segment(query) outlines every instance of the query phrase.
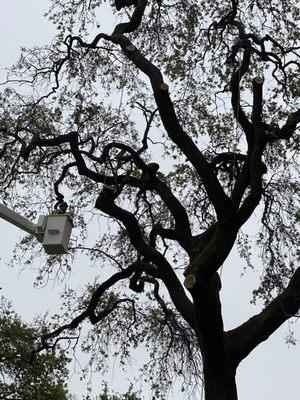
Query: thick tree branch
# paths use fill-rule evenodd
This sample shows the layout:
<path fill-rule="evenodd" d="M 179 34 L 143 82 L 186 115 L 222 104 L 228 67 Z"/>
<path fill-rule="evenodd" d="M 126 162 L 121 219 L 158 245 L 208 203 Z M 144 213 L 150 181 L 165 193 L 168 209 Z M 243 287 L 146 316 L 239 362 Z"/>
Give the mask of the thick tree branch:
<path fill-rule="evenodd" d="M 133 62 L 135 66 L 149 77 L 153 90 L 156 102 L 161 118 L 163 124 L 170 138 L 181 150 L 194 167 L 202 181 L 207 191 L 209 197 L 216 210 L 217 215 L 221 225 L 227 225 L 233 222 L 235 215 L 235 210 L 231 201 L 223 190 L 217 178 L 213 172 L 208 162 L 188 134 L 183 129 L 178 119 L 168 91 L 168 86 L 164 84 L 162 75 L 159 69 L 153 64 L 138 50 L 131 43 L 125 36 L 111 38 L 114 42 L 120 45 L 122 49 L 129 59 Z"/>
<path fill-rule="evenodd" d="M 232 199 L 235 205 L 239 205 L 248 186 L 250 186 L 250 192 L 244 201 L 238 212 L 240 226 L 244 224 L 252 214 L 259 203 L 262 193 L 262 176 L 264 172 L 264 165 L 262 162 L 262 157 L 266 142 L 265 139 L 265 132 L 262 120 L 263 94 L 262 90 L 263 86 L 263 79 L 257 76 L 253 81 L 253 99 L 252 120 L 251 131 L 252 129 L 251 141 L 248 140 L 248 153 L 241 173 L 236 183 L 232 193 Z"/>
<path fill-rule="evenodd" d="M 249 173 L 250 193 L 243 202 L 240 208 L 238 213 L 239 219 L 239 226 L 241 226 L 248 220 L 259 203 L 262 195 L 262 155 L 265 148 L 265 143 L 264 132 L 260 125 L 255 131 L 255 142 L 249 157 Z"/>
<path fill-rule="evenodd" d="M 192 236 L 191 231 L 189 220 L 186 210 L 170 189 L 167 184 L 157 179 L 154 183 L 154 187 L 157 192 L 168 208 L 172 214 L 174 218 L 175 222 L 175 231 L 178 239 L 176 239 L 187 252 L 190 256 L 193 250 Z"/>
<path fill-rule="evenodd" d="M 40 138 L 39 134 L 34 134 L 31 140 L 27 146 L 25 141 L 24 141 L 21 148 L 20 155 L 23 159 L 27 161 L 31 153 L 35 148 L 40 147 L 50 147 L 59 146 L 66 143 L 69 143 L 72 137 L 73 133 L 72 131 L 71 133 L 59 135 L 55 137 L 51 138 Z"/>
<path fill-rule="evenodd" d="M 210 228 L 202 235 L 199 235 L 198 239 L 201 245 L 199 253 L 194 257 L 186 269 L 184 286 L 192 292 L 199 291 L 203 282 L 209 283 L 212 277 L 223 264 L 230 252 L 234 244 L 236 238 L 237 230 L 234 229 L 225 233 L 220 228 L 218 224 Z M 201 242 L 201 236 L 203 240 L 203 245 Z"/>
<path fill-rule="evenodd" d="M 137 167 L 142 170 L 143 174 L 148 176 L 147 180 L 141 178 L 141 185 L 145 189 L 156 191 L 159 195 L 173 216 L 175 221 L 175 229 L 177 233 L 177 237 L 176 239 L 189 254 L 192 250 L 192 238 L 189 220 L 186 210 L 172 192 L 168 185 L 156 177 L 156 172 L 151 168 L 151 164 L 146 164 L 137 152 L 129 146 L 118 142 L 112 142 L 106 145 L 99 160 L 100 163 L 103 163 L 109 155 L 109 151 L 113 148 L 117 148 L 130 154 L 132 159 Z"/>
<path fill-rule="evenodd" d="M 251 160 L 250 154 L 248 154 L 244 163 L 243 167 L 232 192 L 231 198 L 234 203 L 237 207 L 239 206 L 246 190 L 249 185 L 250 179 L 250 158 Z"/>
<path fill-rule="evenodd" d="M 137 0 L 137 5 L 129 21 L 125 23 L 121 23 L 116 26 L 113 32 L 113 35 L 123 34 L 128 33 L 135 32 L 133 31 L 137 30 L 141 23 L 144 13 L 146 7 L 148 2 L 147 0 Z"/>
<path fill-rule="evenodd" d="M 183 129 L 178 119 L 172 102 L 168 92 L 168 86 L 164 83 L 162 74 L 159 69 L 146 58 L 123 34 L 126 30 L 117 27 L 111 36 L 100 34 L 92 42 L 95 48 L 99 40 L 103 38 L 119 45 L 122 49 L 124 53 L 140 71 L 147 75 L 150 80 L 162 122 L 170 138 L 180 149 L 195 168 L 207 191 L 208 195 L 214 206 L 221 226 L 231 226 L 236 217 L 236 211 L 231 201 L 224 191 L 219 181 L 212 170 L 208 162 L 191 138 Z M 92 44 L 85 44 L 79 37 L 70 37 L 70 47 L 75 40 L 84 47 L 92 47 Z"/>
<path fill-rule="evenodd" d="M 55 181 L 53 185 L 56 196 L 56 198 L 58 201 L 62 201 L 64 198 L 64 196 L 60 193 L 59 189 L 59 185 L 62 183 L 66 176 L 70 168 L 71 168 L 77 165 L 76 164 L 75 162 L 71 162 L 73 163 L 69 163 L 64 166 L 61 174 L 59 178 Z"/>
<path fill-rule="evenodd" d="M 109 185 L 122 184 L 125 182 L 135 187 L 140 187 L 140 183 L 138 179 L 127 175 L 109 176 L 101 174 L 92 170 L 88 168 L 85 162 L 81 152 L 79 148 L 78 141 L 78 136 L 77 132 L 70 133 L 71 136 L 69 141 L 72 153 L 75 159 L 77 168 L 80 175 L 83 175 L 91 179 L 95 182 L 97 182 Z"/>
<path fill-rule="evenodd" d="M 243 45 L 244 49 L 244 53 L 242 61 L 240 66 L 236 70 L 233 74 L 231 79 L 230 86 L 232 95 L 231 96 L 231 102 L 234 115 L 236 119 L 244 130 L 247 140 L 249 146 L 253 143 L 253 128 L 251 124 L 241 106 L 240 101 L 240 84 L 242 77 L 246 74 L 248 70 L 250 65 L 251 53 L 250 44 L 248 41 L 244 41 Z"/>
<path fill-rule="evenodd" d="M 105 187 L 98 197 L 95 207 L 100 210 L 122 222 L 125 226 L 132 244 L 136 249 L 146 260 L 151 262 L 157 266 L 159 275 L 167 288 L 171 298 L 175 306 L 185 320 L 189 323 L 191 327 L 195 328 L 194 311 L 192 304 L 186 295 L 184 290 L 177 276 L 169 263 L 163 255 L 148 244 L 144 238 L 138 223 L 133 214 L 128 211 L 121 208 L 114 203 L 114 191 Z"/>
<path fill-rule="evenodd" d="M 263 78 L 259 77 L 257 77 L 253 79 L 253 100 L 252 119 L 253 127 L 257 129 L 260 125 L 262 121 L 262 117 L 263 97 Z"/>
<path fill-rule="evenodd" d="M 295 272 L 285 290 L 279 295 L 260 313 L 254 316 L 240 326 L 226 333 L 226 349 L 228 354 L 238 363 L 244 359 L 250 352 L 262 342 L 268 339 L 269 336 L 273 333 L 288 319 L 295 315 L 299 311 L 300 305 L 300 267 Z"/>
<path fill-rule="evenodd" d="M 286 122 L 283 126 L 279 131 L 277 136 L 280 138 L 287 140 L 289 140 L 296 129 L 298 124 L 300 123 L 300 109 L 295 112 L 290 114 Z"/>
<path fill-rule="evenodd" d="M 148 164 L 145 163 L 137 152 L 129 146 L 118 142 L 111 142 L 105 146 L 100 157 L 93 157 L 93 160 L 101 164 L 105 162 L 109 156 L 110 149 L 116 148 L 122 151 L 130 154 L 130 158 L 140 170 L 152 179 L 143 182 L 139 179 L 131 177 L 127 175 L 119 176 L 109 176 L 101 174 L 92 170 L 87 167 L 82 154 L 87 153 L 80 150 L 77 132 L 70 132 L 69 134 L 61 135 L 51 139 L 34 136 L 28 145 L 23 145 L 21 152 L 24 159 L 28 159 L 31 152 L 37 147 L 49 147 L 58 146 L 62 144 L 69 144 L 73 155 L 75 159 L 75 162 L 70 163 L 65 166 L 59 179 L 54 184 L 56 195 L 61 198 L 62 196 L 59 192 L 58 185 L 63 181 L 70 167 L 77 166 L 79 173 L 90 178 L 94 181 L 111 185 L 126 183 L 135 187 L 143 187 L 157 192 L 172 214 L 174 218 L 177 235 L 176 239 L 189 254 L 192 250 L 191 233 L 189 220 L 185 209 L 179 201 L 174 195 L 168 185 L 158 179 L 155 173 Z M 86 154 L 88 158 L 91 154 Z"/>

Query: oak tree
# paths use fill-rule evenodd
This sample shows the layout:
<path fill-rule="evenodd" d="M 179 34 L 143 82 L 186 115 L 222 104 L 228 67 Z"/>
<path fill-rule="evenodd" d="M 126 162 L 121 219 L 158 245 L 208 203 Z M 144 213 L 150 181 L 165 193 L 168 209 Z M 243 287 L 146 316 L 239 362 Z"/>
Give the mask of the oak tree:
<path fill-rule="evenodd" d="M 53 0 L 48 16 L 57 27 L 58 34 L 51 45 L 22 50 L 21 58 L 9 71 L 7 85 L 0 98 L 1 157 L 1 193 L 6 202 L 30 213 L 41 212 L 54 203 L 56 208 L 66 199 L 77 227 L 67 256 L 49 257 L 40 271 L 39 280 L 69 272 L 76 254 L 86 253 L 99 270 L 99 276 L 79 295 L 70 289 L 64 294 L 65 318 L 43 335 L 44 346 L 53 345 L 88 321 L 92 327 L 83 344 L 95 368 L 104 369 L 110 347 L 114 345 L 121 364 L 126 365 L 135 349 L 143 344 L 150 355 L 142 370 L 158 399 L 172 383 L 175 376 L 181 378 L 185 388 L 204 387 L 206 400 L 237 400 L 235 374 L 240 363 L 288 319 L 296 315 L 300 306 L 298 153 L 297 125 L 300 121 L 299 94 L 299 5 L 296 1 L 236 0 L 145 0 L 108 2 L 104 0 Z M 220 270 L 235 245 L 250 268 L 260 258 L 263 267 L 260 285 L 254 293 L 255 299 L 263 299 L 264 306 L 261 312 L 230 331 L 224 331 L 220 298 L 221 283 Z M 42 251 L 34 241 L 26 237 L 22 245 L 26 254 L 43 257 Z M 256 240 L 246 235 L 251 223 L 255 223 Z M 12 85 L 22 83 L 21 90 Z"/>

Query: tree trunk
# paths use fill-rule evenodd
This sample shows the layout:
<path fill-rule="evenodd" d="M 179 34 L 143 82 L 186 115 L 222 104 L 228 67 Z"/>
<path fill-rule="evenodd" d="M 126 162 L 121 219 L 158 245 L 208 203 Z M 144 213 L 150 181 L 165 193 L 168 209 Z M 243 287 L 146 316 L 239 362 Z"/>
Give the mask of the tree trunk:
<path fill-rule="evenodd" d="M 208 283 L 199 279 L 196 286 L 192 288 L 192 293 L 196 312 L 197 324 L 197 334 L 199 345 L 202 355 L 204 380 L 205 400 L 237 400 L 237 392 L 235 378 L 237 365 L 233 361 L 229 359 L 226 353 L 224 343 L 224 332 L 219 293 L 221 286 L 219 275 L 216 273 Z"/>
<path fill-rule="evenodd" d="M 238 400 L 237 393 L 235 377 L 236 373 L 236 369 L 229 364 L 229 362 L 219 363 L 213 366 L 211 362 L 206 363 L 204 360 L 203 373 L 204 371 L 204 377 L 205 400 Z"/>

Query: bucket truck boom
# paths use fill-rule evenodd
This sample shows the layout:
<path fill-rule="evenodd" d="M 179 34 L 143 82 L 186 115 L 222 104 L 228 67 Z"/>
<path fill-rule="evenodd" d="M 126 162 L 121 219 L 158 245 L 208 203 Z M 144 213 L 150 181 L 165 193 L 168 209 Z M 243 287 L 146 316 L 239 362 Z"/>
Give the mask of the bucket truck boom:
<path fill-rule="evenodd" d="M 67 253 L 71 232 L 73 225 L 69 215 L 61 213 L 47 215 L 40 215 L 37 224 L 35 224 L 26 218 L 20 215 L 2 204 L 0 204 L 0 217 L 28 233 L 35 236 L 39 242 L 43 243 L 43 246 L 47 254 L 63 254 Z"/>

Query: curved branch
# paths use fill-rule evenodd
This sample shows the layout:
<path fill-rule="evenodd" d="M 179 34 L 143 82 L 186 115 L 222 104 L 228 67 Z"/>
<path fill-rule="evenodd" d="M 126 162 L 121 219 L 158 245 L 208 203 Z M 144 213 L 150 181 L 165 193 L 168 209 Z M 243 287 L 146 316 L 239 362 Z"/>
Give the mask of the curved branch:
<path fill-rule="evenodd" d="M 123 24 L 119 24 L 116 28 L 111 36 L 99 33 L 91 44 L 84 43 L 81 38 L 75 37 L 70 37 L 70 47 L 75 39 L 83 47 L 91 47 L 96 48 L 98 41 L 102 38 L 119 45 L 122 49 L 124 53 L 140 71 L 147 75 L 151 83 L 155 99 L 162 122 L 170 138 L 181 150 L 194 167 L 202 181 L 216 211 L 220 224 L 225 227 L 231 226 L 236 216 L 236 211 L 234 206 L 230 199 L 225 193 L 219 181 L 215 175 L 208 162 L 189 135 L 184 131 L 178 119 L 172 102 L 168 92 L 168 86 L 164 83 L 162 74 L 158 67 L 151 63 L 123 34 L 129 32 Z M 144 1 L 138 0 L 142 5 L 140 10 L 145 6 Z M 136 11 L 138 12 L 139 7 L 137 7 Z"/>
<path fill-rule="evenodd" d="M 134 303 L 135 303 L 133 299 L 125 298 L 124 299 L 120 299 L 115 302 L 111 307 L 105 309 L 96 315 L 95 310 L 89 315 L 90 322 L 94 325 L 112 313 L 121 303 L 128 302 L 132 304 L 134 310 Z"/>
<path fill-rule="evenodd" d="M 101 164 L 105 162 L 109 155 L 111 149 L 116 148 L 129 153 L 131 158 L 139 169 L 141 169 L 143 173 L 148 174 L 151 178 L 148 182 L 143 182 L 139 179 L 127 175 L 111 176 L 107 176 L 94 171 L 87 167 L 83 157 L 83 154 L 91 158 L 90 154 L 80 150 L 77 132 L 70 132 L 70 133 L 52 138 L 41 138 L 37 135 L 31 140 L 29 144 L 22 147 L 22 156 L 26 159 L 28 159 L 32 150 L 37 147 L 48 147 L 57 146 L 67 143 L 70 145 L 71 151 L 76 161 L 66 165 L 63 169 L 62 175 L 54 184 L 55 193 L 60 199 L 62 195 L 59 193 L 58 186 L 64 178 L 69 168 L 76 166 L 80 174 L 88 177 L 94 181 L 109 185 L 122 184 L 126 183 L 135 187 L 144 187 L 157 192 L 172 214 L 175 220 L 175 229 L 178 231 L 177 240 L 187 252 L 191 252 L 192 248 L 190 226 L 188 217 L 185 209 L 179 201 L 174 195 L 168 185 L 158 179 L 150 165 L 145 163 L 137 151 L 136 151 L 129 146 L 118 142 L 111 142 L 105 146 L 100 157 L 92 157 L 93 160 Z"/>
<path fill-rule="evenodd" d="M 157 179 L 154 184 L 155 189 L 170 211 L 174 218 L 175 222 L 175 232 L 177 237 L 176 239 L 180 244 L 187 252 L 189 255 L 193 251 L 192 236 L 189 219 L 186 210 L 181 203 L 172 192 L 172 191 L 167 184 Z"/>
<path fill-rule="evenodd" d="M 65 198 L 64 197 L 60 192 L 58 187 L 63 181 L 70 168 L 71 168 L 77 165 L 75 164 L 77 163 L 73 162 L 65 165 L 59 178 L 55 181 L 53 185 L 56 196 L 57 201 L 61 201 Z"/>
<path fill-rule="evenodd" d="M 163 81 L 163 77 L 159 69 L 153 64 L 138 50 L 131 43 L 125 36 L 112 36 L 112 41 L 120 46 L 125 54 L 141 72 L 147 75 L 150 80 L 162 122 L 170 139 L 176 144 L 195 168 L 204 185 L 210 199 L 215 208 L 219 221 L 221 225 L 230 226 L 235 218 L 235 209 L 231 201 L 224 191 L 219 181 L 212 170 L 208 162 L 189 135 L 183 129 L 177 117 L 173 103 L 168 92 L 168 87 Z"/>
<path fill-rule="evenodd" d="M 157 192 L 173 216 L 175 221 L 176 239 L 189 254 L 192 250 L 192 238 L 189 220 L 187 213 L 185 209 L 166 183 L 157 178 L 155 173 L 150 166 L 145 163 L 137 152 L 129 146 L 122 143 L 112 142 L 106 145 L 99 160 L 100 163 L 104 163 L 109 154 L 109 151 L 113 148 L 117 148 L 129 153 L 137 167 L 141 169 L 144 173 L 148 174 L 151 179 L 143 182 L 145 189 L 153 190 Z"/>
<path fill-rule="evenodd" d="M 268 339 L 268 337 L 278 329 L 285 321 L 294 316 L 299 311 L 300 305 L 300 267 L 295 272 L 285 290 L 279 295 L 260 313 L 254 316 L 238 327 L 226 333 L 226 349 L 228 353 L 238 363 L 244 359 L 250 352 L 262 342 Z"/>
<path fill-rule="evenodd" d="M 138 223 L 133 214 L 128 211 L 121 208 L 114 203 L 114 191 L 105 187 L 97 199 L 95 207 L 100 210 L 122 222 L 127 230 L 131 243 L 145 259 L 150 261 L 157 266 L 159 276 L 163 281 L 167 288 L 176 308 L 191 327 L 195 328 L 194 311 L 193 305 L 186 295 L 181 283 L 169 263 L 163 255 L 148 244 L 145 240 Z"/>
<path fill-rule="evenodd" d="M 48 346 L 47 341 L 48 339 L 52 339 L 59 336 L 63 332 L 67 330 L 73 330 L 77 328 L 81 322 L 88 318 L 92 324 L 99 322 L 99 316 L 96 316 L 95 311 L 99 301 L 100 297 L 111 287 L 118 282 L 123 279 L 129 278 L 134 272 L 138 267 L 139 263 L 134 263 L 122 271 L 118 272 L 113 275 L 99 286 L 94 292 L 86 309 L 82 313 L 77 316 L 70 322 L 61 326 L 55 330 L 46 334 L 41 337 L 42 343 L 35 351 L 36 354 L 41 351 Z"/>
<path fill-rule="evenodd" d="M 113 32 L 113 35 L 117 35 L 134 32 L 136 30 L 137 30 L 141 23 L 144 13 L 146 7 L 148 2 L 147 0 L 137 0 L 137 5 L 130 19 L 130 21 L 123 23 L 118 24 L 115 28 Z"/>
<path fill-rule="evenodd" d="M 132 186 L 136 187 L 140 187 L 140 181 L 133 177 L 127 175 L 109 176 L 101 174 L 90 169 L 87 166 L 78 145 L 78 132 L 70 132 L 70 144 L 71 150 L 76 162 L 76 164 L 79 174 L 87 177 L 91 179 L 95 182 L 97 182 L 109 185 L 123 184 L 125 180 L 127 184 L 128 183 Z"/>
<path fill-rule="evenodd" d="M 158 67 L 151 63 L 130 41 L 123 33 L 132 32 L 127 30 L 129 26 L 125 23 L 117 26 L 111 36 L 102 34 L 98 34 L 91 44 L 87 44 L 77 37 L 70 37 L 70 47 L 75 39 L 82 47 L 96 47 L 98 41 L 102 38 L 119 45 L 122 49 L 124 53 L 140 71 L 147 75 L 150 80 L 156 102 L 161 118 L 163 124 L 170 138 L 181 150 L 194 167 L 202 181 L 216 211 L 220 224 L 225 227 L 231 226 L 236 216 L 236 211 L 234 206 L 230 199 L 225 193 L 219 181 L 212 170 L 208 162 L 189 135 L 183 129 L 178 119 L 172 102 L 168 92 L 168 86 L 164 83 L 162 74 Z M 137 22 L 139 23 L 146 4 L 145 1 L 139 0 L 140 7 L 138 6 L 134 12 L 140 13 Z M 132 21 L 132 26 L 138 27 Z"/>
<path fill-rule="evenodd" d="M 278 136 L 278 138 L 289 140 L 292 135 L 295 131 L 297 127 L 297 126 L 300 122 L 300 109 L 295 112 L 290 114 L 286 122 L 280 130 Z"/>

